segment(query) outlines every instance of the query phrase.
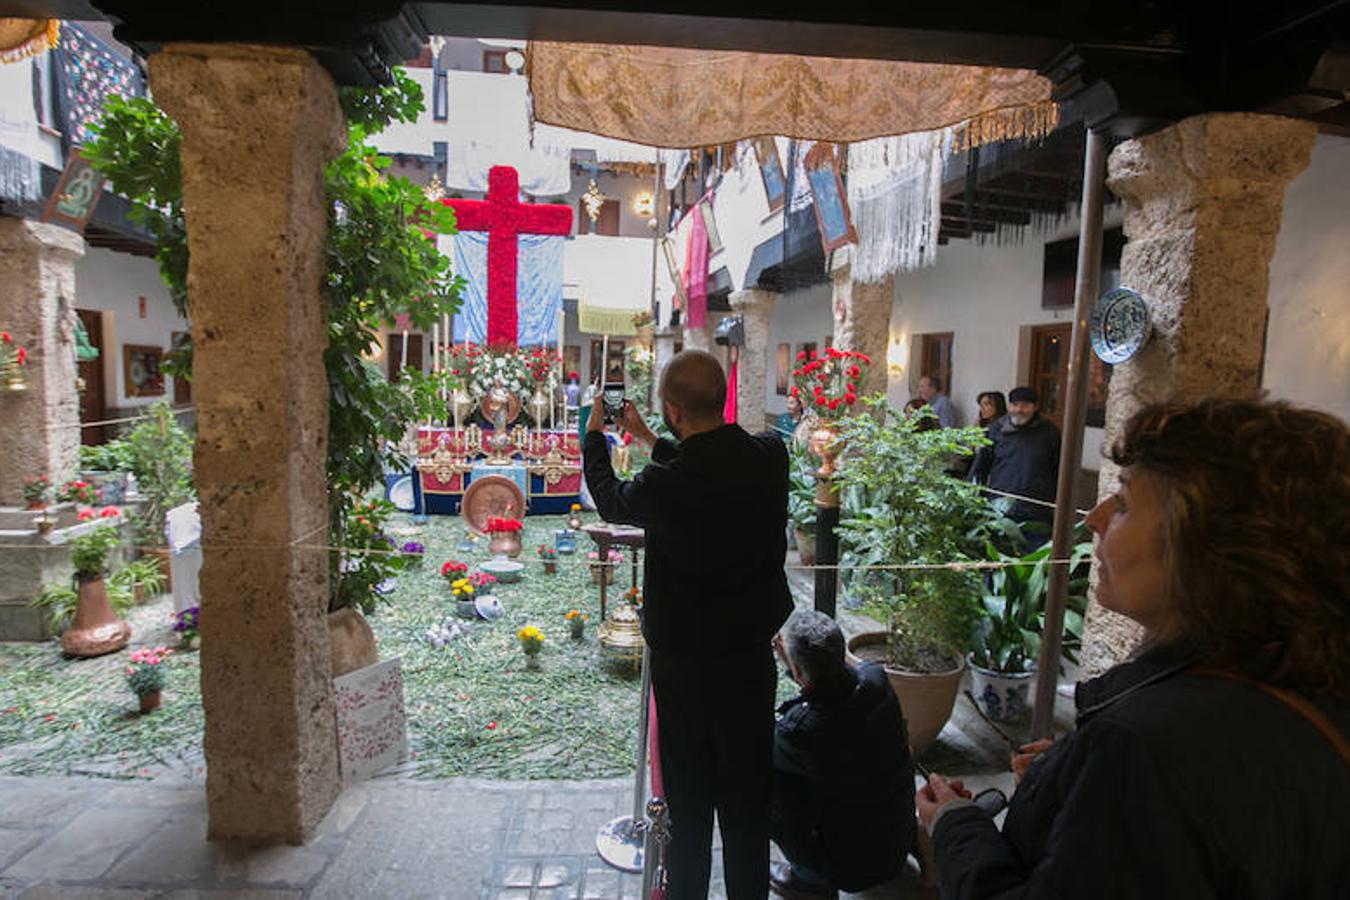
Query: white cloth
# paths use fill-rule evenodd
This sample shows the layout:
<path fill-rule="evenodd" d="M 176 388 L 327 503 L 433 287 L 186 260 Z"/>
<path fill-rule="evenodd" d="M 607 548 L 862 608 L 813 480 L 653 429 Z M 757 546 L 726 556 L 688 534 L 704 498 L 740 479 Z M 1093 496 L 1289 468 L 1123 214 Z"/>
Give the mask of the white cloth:
<path fill-rule="evenodd" d="M 935 263 L 940 226 L 943 161 L 952 141 L 951 128 L 864 141 L 848 146 L 848 198 L 852 219 L 859 238 L 852 271 L 853 280 L 871 284 L 899 271 L 909 271 Z"/>

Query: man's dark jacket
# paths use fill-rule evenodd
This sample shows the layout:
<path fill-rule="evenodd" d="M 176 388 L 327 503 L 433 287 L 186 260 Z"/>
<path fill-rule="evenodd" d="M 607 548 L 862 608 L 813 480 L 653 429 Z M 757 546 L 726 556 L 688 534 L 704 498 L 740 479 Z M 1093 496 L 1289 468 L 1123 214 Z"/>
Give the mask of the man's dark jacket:
<path fill-rule="evenodd" d="M 809 690 L 778 708 L 781 715 L 775 734 L 773 823 L 775 834 L 789 859 L 827 876 L 835 888 L 858 892 L 892 879 L 913 844 L 915 830 L 913 769 L 902 711 L 879 663 L 848 669 L 839 684 Z M 796 858 L 793 851 L 801 846 L 804 858 Z"/>
<path fill-rule="evenodd" d="M 640 525 L 646 530 L 643 632 L 652 649 L 684 657 L 716 657 L 751 651 L 763 652 L 792 609 L 785 573 L 788 459 L 782 440 L 770 431 L 753 437 L 735 424 L 691 436 L 679 444 L 661 438 L 654 446 L 651 462 L 629 483 L 615 478 L 603 433 L 587 432 L 584 443 L 586 481 L 601 516 L 610 523 Z"/>
<path fill-rule="evenodd" d="M 985 431 L 992 445 L 980 448 L 971 467 L 970 480 L 995 489 L 1051 502 L 1055 501 L 1060 450 L 1060 432 L 1053 423 L 1038 414 L 1024 426 L 1015 426 L 1008 415 L 997 419 Z M 1016 501 L 1010 511 L 1011 518 L 1021 521 L 1052 521 L 1054 508 Z"/>
<path fill-rule="evenodd" d="M 933 840 L 942 897 L 948 900 L 983 898 L 1176 898 L 1180 900 L 1279 898 L 1318 900 L 1346 897 L 1350 886 L 1350 846 L 1343 823 L 1350 805 L 1350 771 L 1324 736 L 1299 713 L 1255 688 L 1220 677 L 1184 673 L 1194 660 L 1184 646 L 1158 646 L 1078 687 L 1078 728 L 1035 761 L 1015 794 L 1001 834 L 986 814 L 972 807 L 949 810 L 939 818 Z M 1350 734 L 1350 706 L 1318 704 L 1342 734 Z"/>

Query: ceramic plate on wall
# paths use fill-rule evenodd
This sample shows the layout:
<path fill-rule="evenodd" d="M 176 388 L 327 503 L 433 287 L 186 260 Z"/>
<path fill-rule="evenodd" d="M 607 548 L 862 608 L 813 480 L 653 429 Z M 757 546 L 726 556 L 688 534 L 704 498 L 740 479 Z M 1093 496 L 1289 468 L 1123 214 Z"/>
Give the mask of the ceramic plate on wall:
<path fill-rule="evenodd" d="M 1122 363 L 1131 358 L 1146 343 L 1151 331 L 1151 322 L 1147 304 L 1138 292 L 1128 287 L 1118 287 L 1106 293 L 1100 300 L 1089 321 L 1089 336 L 1094 353 L 1104 362 L 1113 365 Z"/>

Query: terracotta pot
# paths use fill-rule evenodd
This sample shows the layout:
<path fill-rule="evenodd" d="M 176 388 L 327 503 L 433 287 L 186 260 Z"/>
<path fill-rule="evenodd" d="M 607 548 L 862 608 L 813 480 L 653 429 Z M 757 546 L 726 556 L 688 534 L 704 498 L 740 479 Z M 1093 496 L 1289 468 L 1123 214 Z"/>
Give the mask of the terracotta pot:
<path fill-rule="evenodd" d="M 1034 704 L 1032 689 L 1035 678 L 1035 671 L 1008 673 L 985 669 L 974 664 L 968 657 L 967 661 L 971 671 L 971 692 L 983 713 L 992 720 L 1002 722 L 1018 722 L 1024 720 Z"/>
<path fill-rule="evenodd" d="M 614 565 L 606 566 L 593 563 L 590 566 L 590 571 L 593 583 L 598 586 L 603 582 L 606 586 L 614 584 Z"/>
<path fill-rule="evenodd" d="M 803 566 L 814 566 L 816 561 L 815 542 L 815 535 L 807 533 L 799 529 L 794 529 L 794 533 L 800 560 Z"/>
<path fill-rule="evenodd" d="M 357 609 L 348 607 L 329 614 L 328 619 L 332 665 L 332 677 L 337 677 L 378 662 L 378 653 L 373 632 L 368 623 Z"/>
<path fill-rule="evenodd" d="M 139 709 L 142 714 L 148 713 L 160 707 L 162 698 L 160 690 L 139 695 Z"/>
<path fill-rule="evenodd" d="M 501 554 L 511 558 L 519 557 L 522 548 L 520 532 L 496 532 L 491 535 L 489 546 L 489 552 L 494 555 Z"/>
<path fill-rule="evenodd" d="M 78 603 L 73 620 L 68 628 L 62 633 L 61 640 L 64 653 L 68 656 L 83 658 L 96 657 L 120 650 L 126 646 L 131 635 L 130 625 L 115 614 L 110 605 L 103 577 L 79 578 Z"/>
<path fill-rule="evenodd" d="M 951 716 L 965 667 L 965 660 L 953 659 L 954 668 L 946 672 L 935 674 L 910 672 L 885 666 L 887 678 L 900 703 L 907 724 L 910 746 L 914 756 L 919 756 L 932 744 Z M 849 661 L 855 665 L 862 662 L 854 653 L 858 648 L 886 644 L 888 635 L 884 630 L 857 634 L 848 640 Z"/>
<path fill-rule="evenodd" d="M 31 511 L 39 511 L 44 509 L 46 505 L 43 501 L 38 500 L 27 501 L 26 510 Z"/>
<path fill-rule="evenodd" d="M 547 574 L 551 575 L 556 574 L 558 570 L 556 561 L 543 561 L 543 571 Z"/>

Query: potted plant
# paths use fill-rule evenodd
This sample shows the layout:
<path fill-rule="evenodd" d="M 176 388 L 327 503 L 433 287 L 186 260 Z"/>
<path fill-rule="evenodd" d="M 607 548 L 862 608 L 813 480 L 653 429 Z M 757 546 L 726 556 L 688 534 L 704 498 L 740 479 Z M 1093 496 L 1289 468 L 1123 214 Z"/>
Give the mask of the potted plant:
<path fill-rule="evenodd" d="M 130 658 L 130 664 L 126 669 L 126 678 L 128 686 L 138 698 L 141 714 L 148 713 L 161 706 L 161 692 L 165 683 L 165 661 L 173 651 L 163 646 L 158 646 L 152 649 L 141 648 L 132 652 Z"/>
<path fill-rule="evenodd" d="M 168 551 L 164 530 L 167 511 L 193 499 L 191 476 L 192 439 L 178 423 L 174 410 L 166 399 L 150 405 L 146 414 L 125 437 L 126 448 L 142 499 L 135 521 L 135 535 L 138 545 L 147 554 L 158 558 L 165 575 L 169 577 Z"/>
<path fill-rule="evenodd" d="M 573 640 L 578 641 L 583 640 L 588 617 L 584 612 L 573 609 L 567 612 L 564 616 L 565 621 L 569 629 L 570 635 Z"/>
<path fill-rule="evenodd" d="M 179 635 L 180 644 L 185 649 L 199 649 L 200 645 L 200 610 L 198 606 L 193 606 L 173 614 L 173 621 L 172 630 Z"/>
<path fill-rule="evenodd" d="M 152 557 L 147 557 L 125 564 L 110 576 L 108 580 L 110 592 L 115 588 L 119 591 L 125 591 L 130 594 L 134 603 L 139 604 L 161 593 L 164 589 L 166 579 L 158 560 Z"/>
<path fill-rule="evenodd" d="M 615 568 L 624 562 L 623 556 L 618 550 L 608 549 L 603 560 L 598 551 L 589 551 L 587 555 L 593 584 L 598 585 L 603 584 L 607 586 L 613 584 Z"/>
<path fill-rule="evenodd" d="M 538 668 L 538 655 L 542 649 L 544 641 L 544 634 L 539 628 L 533 625 L 527 625 L 518 630 L 517 637 L 522 651 L 526 656 L 528 668 Z"/>
<path fill-rule="evenodd" d="M 571 503 L 567 521 L 567 528 L 574 532 L 579 531 L 582 527 L 581 511 L 582 507 L 579 503 Z"/>
<path fill-rule="evenodd" d="M 468 577 L 460 577 L 450 584 L 450 597 L 455 603 L 457 615 L 463 618 L 471 619 L 476 617 L 475 595 L 476 589 Z"/>
<path fill-rule="evenodd" d="M 124 503 L 127 497 L 130 475 L 134 468 L 130 445 L 124 440 L 117 439 L 98 445 L 82 445 L 79 450 L 80 469 L 82 478 L 95 486 L 101 493 L 104 500 L 111 503 Z"/>
<path fill-rule="evenodd" d="M 122 649 L 129 642 L 131 627 L 115 613 L 109 601 L 109 592 L 104 580 L 111 552 L 120 542 L 120 517 L 110 516 L 89 531 L 74 539 L 71 546 L 71 559 L 74 567 L 78 599 L 73 619 L 61 636 L 63 650 L 68 656 L 85 658 L 99 656 Z"/>
<path fill-rule="evenodd" d="M 824 352 L 799 351 L 796 357 L 797 366 L 792 373 L 794 382 L 788 393 L 800 400 L 804 408 L 817 416 L 817 425 L 808 442 L 811 453 L 822 461 L 816 475 L 827 478 L 834 474 L 834 461 L 843 448 L 840 439 L 840 425 L 858 403 L 857 387 L 871 362 L 870 357 L 858 352 L 827 348 Z"/>
<path fill-rule="evenodd" d="M 83 479 L 73 479 L 63 484 L 58 493 L 58 501 L 74 503 L 79 506 L 91 506 L 99 501 L 99 492 L 93 484 Z"/>
<path fill-rule="evenodd" d="M 392 504 L 382 500 L 355 501 L 341 507 L 340 549 L 330 553 L 330 592 L 328 620 L 333 678 L 373 664 L 379 660 L 374 634 L 364 616 L 373 614 L 381 602 L 387 602 L 393 579 L 403 570 L 409 557 L 394 550 L 384 526 L 395 510 Z"/>
<path fill-rule="evenodd" d="M 853 636 L 848 647 L 859 657 L 882 660 L 908 720 L 910 742 L 915 753 L 921 753 L 936 737 L 951 714 L 965 665 L 964 656 L 978 610 L 980 578 L 976 571 L 953 566 L 983 553 L 982 534 L 991 514 L 976 485 L 954 479 L 944 473 L 952 454 L 968 454 L 985 440 L 978 428 L 921 431 L 878 396 L 867 403 L 880 414 L 852 416 L 843 424 L 842 435 L 848 449 L 836 474 L 844 497 L 839 532 L 848 591 L 862 601 L 864 612 L 885 625 L 882 630 Z M 907 569 L 900 565 L 932 566 Z"/>
<path fill-rule="evenodd" d="M 484 530 L 490 537 L 489 552 L 494 555 L 504 555 L 514 559 L 521 553 L 521 532 L 523 528 L 523 523 L 517 519 L 506 517 L 489 517 L 485 523 Z"/>
<path fill-rule="evenodd" d="M 467 563 L 454 560 L 448 560 L 443 562 L 440 568 L 440 575 L 448 584 L 452 584 L 464 577 L 468 574 L 469 568 Z"/>
<path fill-rule="evenodd" d="M 22 489 L 23 496 L 27 504 L 27 510 L 44 510 L 50 500 L 52 489 L 51 481 L 46 474 L 26 477 Z"/>
<path fill-rule="evenodd" d="M 557 550 L 545 544 L 540 544 L 537 549 L 538 555 L 542 562 L 544 572 L 551 575 L 557 573 Z"/>
<path fill-rule="evenodd" d="M 976 626 L 968 660 L 972 676 L 972 694 L 986 716 L 995 721 L 1020 722 L 1032 708 L 1030 688 L 1036 672 L 1049 578 L 1051 543 L 1018 557 L 1006 555 L 989 542 L 986 557 L 1002 566 L 991 571 L 985 581 L 982 611 Z M 1083 620 L 1087 602 L 1088 575 L 1084 564 L 1092 552 L 1091 540 L 1079 540 L 1071 554 L 1062 653 L 1072 662 L 1081 643 Z"/>
<path fill-rule="evenodd" d="M 814 464 L 805 450 L 793 452 L 789 476 L 789 514 L 801 563 L 805 566 L 814 566 L 816 561 L 815 546 L 816 514 Z"/>
<path fill-rule="evenodd" d="M 407 541 L 402 545 L 401 549 L 408 566 L 416 568 L 420 568 L 425 557 L 426 548 L 423 543 L 416 541 Z"/>

